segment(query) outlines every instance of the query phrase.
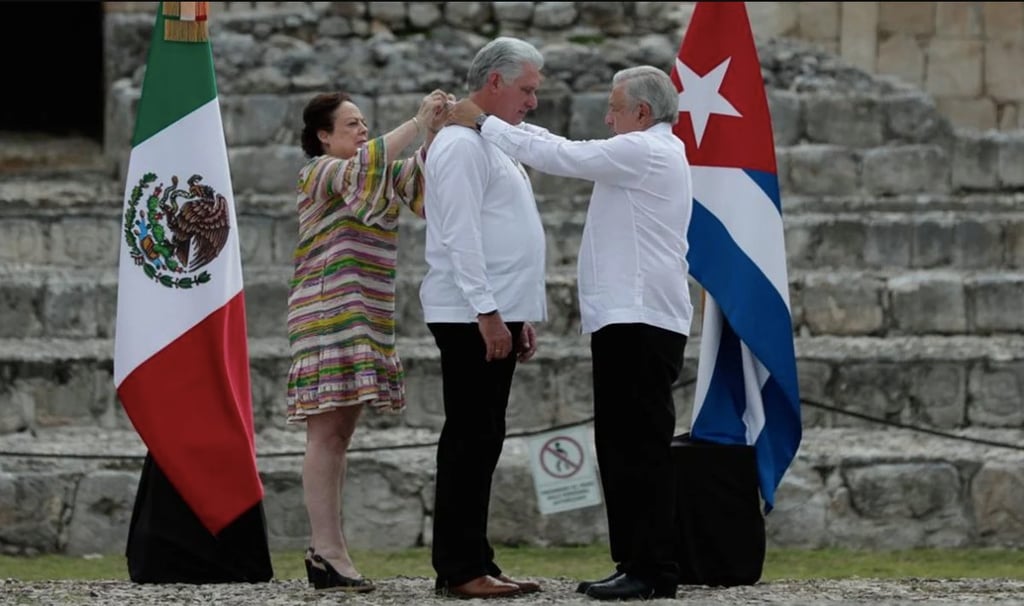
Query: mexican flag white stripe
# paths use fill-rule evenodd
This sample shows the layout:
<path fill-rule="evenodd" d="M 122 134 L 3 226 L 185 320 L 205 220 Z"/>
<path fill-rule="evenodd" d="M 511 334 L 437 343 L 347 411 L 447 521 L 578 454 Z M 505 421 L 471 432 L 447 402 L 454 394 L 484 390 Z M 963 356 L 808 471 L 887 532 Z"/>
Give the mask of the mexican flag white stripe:
<path fill-rule="evenodd" d="M 205 527 L 214 535 L 262 500 L 263 490 L 255 461 L 251 393 L 239 241 L 227 153 L 216 90 L 211 49 L 203 27 L 182 28 L 180 22 L 164 16 L 162 3 L 153 31 L 126 182 L 121 238 L 113 378 L 122 404 L 157 465 Z"/>

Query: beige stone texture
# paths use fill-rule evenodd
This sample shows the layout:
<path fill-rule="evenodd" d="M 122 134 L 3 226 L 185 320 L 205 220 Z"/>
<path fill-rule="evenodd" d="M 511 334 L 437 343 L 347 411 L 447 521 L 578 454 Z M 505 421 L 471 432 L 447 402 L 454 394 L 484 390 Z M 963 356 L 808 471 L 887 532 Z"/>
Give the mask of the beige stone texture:
<path fill-rule="evenodd" d="M 843 2 L 840 11 L 841 24 L 839 49 L 842 59 L 854 66 L 869 72 L 874 72 L 876 68 L 879 7 L 877 2 Z"/>
<path fill-rule="evenodd" d="M 938 96 L 965 98 L 977 97 L 982 93 L 983 87 L 982 77 L 983 71 L 983 45 L 979 40 L 935 39 L 930 45 L 927 52 L 926 91 Z"/>
<path fill-rule="evenodd" d="M 956 37 L 960 38 L 977 37 L 983 35 L 981 3 L 977 2 L 936 2 L 935 28 L 937 37 Z"/>
<path fill-rule="evenodd" d="M 879 32 L 884 33 L 901 33 L 923 35 L 932 35 L 935 30 L 935 2 L 879 2 Z"/>
<path fill-rule="evenodd" d="M 836 40 L 839 36 L 840 11 L 838 2 L 799 2 L 798 11 L 799 37 L 810 40 Z"/>
<path fill-rule="evenodd" d="M 752 30 L 756 38 L 761 39 L 783 36 L 792 36 L 796 34 L 798 26 L 798 2 L 748 2 L 746 6 Z"/>
<path fill-rule="evenodd" d="M 997 109 L 997 121 L 998 129 L 1002 131 L 1014 130 L 1022 127 L 1020 111 L 1020 105 L 1013 103 L 1005 103 L 999 105 Z"/>
<path fill-rule="evenodd" d="M 985 46 L 985 93 L 998 101 L 1013 101 L 1024 100 L 1024 39 L 1011 40 L 1007 39 L 988 41 Z"/>
<path fill-rule="evenodd" d="M 989 98 L 974 98 L 970 99 L 937 97 L 936 105 L 940 112 L 946 116 L 959 128 L 966 128 L 978 130 L 987 130 L 996 128 L 997 121 L 996 104 Z"/>
<path fill-rule="evenodd" d="M 925 54 L 918 40 L 913 36 L 906 34 L 895 34 L 880 42 L 878 51 L 877 68 L 879 72 L 894 75 L 911 84 L 921 86 L 924 82 Z"/>
<path fill-rule="evenodd" d="M 1005 38 L 1021 40 L 1024 30 L 1024 2 L 981 2 L 984 20 L 985 35 L 989 40 Z"/>

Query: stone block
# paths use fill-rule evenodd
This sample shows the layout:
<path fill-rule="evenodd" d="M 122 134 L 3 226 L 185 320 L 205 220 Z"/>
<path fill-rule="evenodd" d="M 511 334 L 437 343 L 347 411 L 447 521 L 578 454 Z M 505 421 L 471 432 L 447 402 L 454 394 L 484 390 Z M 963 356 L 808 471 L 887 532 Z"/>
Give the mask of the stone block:
<path fill-rule="evenodd" d="M 1019 310 L 1024 299 L 1024 280 L 1020 274 L 1012 275 L 997 274 L 973 279 L 967 286 L 968 298 L 973 315 L 972 320 L 972 328 L 980 333 L 1024 332 L 1024 313 L 1008 313 L 1009 310 Z"/>
<path fill-rule="evenodd" d="M 933 95 L 963 98 L 977 97 L 983 93 L 983 71 L 984 50 L 982 42 L 974 40 L 934 39 L 928 48 L 928 56 L 926 74 L 926 90 Z"/>
<path fill-rule="evenodd" d="M 935 27 L 935 3 L 929 2 L 879 2 L 879 13 L 878 24 L 880 32 L 895 34 L 901 33 L 928 36 L 934 33 Z"/>
<path fill-rule="evenodd" d="M 877 268 L 907 267 L 912 259 L 912 239 L 914 227 L 913 223 L 902 220 L 878 220 L 869 222 L 862 251 L 860 251 L 865 267 Z M 856 256 L 851 255 L 847 266 L 855 265 Z"/>
<path fill-rule="evenodd" d="M 80 280 L 50 279 L 47 284 L 46 293 L 40 312 L 43 318 L 47 336 L 66 338 L 86 338 L 99 336 L 99 320 L 95 284 L 85 283 Z"/>
<path fill-rule="evenodd" d="M 74 267 L 81 267 L 98 265 L 107 266 L 115 264 L 119 254 L 119 247 L 111 245 L 120 241 L 123 228 L 118 220 L 111 220 L 105 217 L 80 216 L 64 218 L 51 225 L 51 261 L 57 264 Z"/>
<path fill-rule="evenodd" d="M 849 147 L 872 147 L 880 145 L 884 142 L 885 127 L 885 114 L 880 109 L 879 99 L 868 96 L 833 96 L 807 96 L 804 100 L 804 107 L 807 137 L 810 141 Z"/>
<path fill-rule="evenodd" d="M 799 34 L 801 39 L 833 41 L 839 39 L 840 27 L 840 2 L 800 2 L 798 6 L 798 18 Z"/>
<path fill-rule="evenodd" d="M 749 20 L 756 39 L 763 40 L 779 37 L 786 37 L 795 35 L 797 31 L 799 18 L 798 5 L 792 2 L 758 2 L 749 4 L 747 8 Z"/>
<path fill-rule="evenodd" d="M 291 123 L 294 119 L 287 95 L 276 95 L 257 94 L 221 98 L 220 102 L 222 110 L 225 139 L 228 146 L 259 145 L 269 143 L 284 143 L 295 144 L 298 140 L 298 133 L 291 128 Z"/>
<path fill-rule="evenodd" d="M 1024 522 L 1017 513 L 1024 510 L 1024 474 L 1017 463 L 993 461 L 984 463 L 973 479 L 970 486 L 970 495 L 973 513 L 976 519 L 979 538 L 985 545 L 993 547 L 1006 547 L 1020 544 L 1024 538 Z"/>
<path fill-rule="evenodd" d="M 490 21 L 492 14 L 492 2 L 444 2 L 445 22 L 457 28 L 474 30 Z"/>
<path fill-rule="evenodd" d="M 875 72 L 877 64 L 877 45 L 879 10 L 879 2 L 841 2 L 840 7 L 840 34 L 839 55 L 845 62 L 869 73 Z"/>
<path fill-rule="evenodd" d="M 803 139 L 803 122 L 801 97 L 796 93 L 774 89 L 768 89 L 767 94 L 767 100 L 772 123 L 774 142 L 776 146 L 786 146 L 798 144 Z"/>
<path fill-rule="evenodd" d="M 830 413 L 815 404 L 831 405 L 830 383 L 832 379 L 833 369 L 828 363 L 808 360 L 797 360 L 799 388 L 802 405 L 801 410 L 803 428 L 818 427 L 825 427 L 829 426 Z"/>
<path fill-rule="evenodd" d="M 287 306 L 289 286 L 288 279 L 281 275 L 282 279 L 250 279 L 246 278 L 244 292 L 247 327 L 249 336 L 260 337 L 287 337 Z"/>
<path fill-rule="evenodd" d="M 1021 122 L 1020 109 L 1017 103 L 1006 102 L 1001 104 L 997 108 L 997 128 L 1001 131 L 1011 131 L 1017 129 Z"/>
<path fill-rule="evenodd" d="M 842 545 L 855 545 L 863 549 L 890 549 L 909 546 L 925 548 L 949 548 L 965 546 L 970 540 L 970 523 L 962 497 L 964 486 L 956 467 L 944 462 L 878 464 L 844 468 L 843 472 L 848 492 L 832 505 L 829 515 L 829 533 Z"/>
<path fill-rule="evenodd" d="M 3 281 L 3 286 L 0 290 L 0 338 L 21 338 L 41 336 L 44 332 L 44 325 L 40 312 L 45 294 L 45 289 L 42 282 L 38 278 L 15 276 L 4 276 Z"/>
<path fill-rule="evenodd" d="M 1024 100 L 1024 69 L 1020 66 L 1024 65 L 1024 40 L 1019 32 L 1016 39 L 990 40 L 985 44 L 984 75 L 984 88 L 986 94 L 997 102 L 1016 101 Z"/>
<path fill-rule="evenodd" d="M 887 96 L 882 103 L 886 114 L 887 138 L 914 143 L 945 143 L 952 133 L 952 128 L 948 120 L 938 109 L 933 98 L 920 92 L 913 92 Z"/>
<path fill-rule="evenodd" d="M 578 13 L 573 2 L 540 2 L 535 5 L 533 16 L 533 23 L 536 27 L 547 30 L 557 30 L 562 29 L 574 23 L 578 17 Z"/>
<path fill-rule="evenodd" d="M 276 258 L 274 247 L 275 247 L 274 230 L 275 220 L 269 217 L 243 213 L 236 205 L 236 216 L 240 255 L 243 266 L 256 265 L 269 265 L 274 263 Z"/>
<path fill-rule="evenodd" d="M 968 411 L 968 420 L 973 425 L 985 427 L 1003 427 L 1010 428 L 1019 427 L 1024 421 L 1024 365 L 1019 362 L 1006 362 L 990 360 L 973 365 L 969 373 L 968 392 L 971 405 Z"/>
<path fill-rule="evenodd" d="M 56 553 L 61 551 L 64 539 L 63 532 L 67 514 L 74 498 L 74 479 L 54 470 L 41 472 L 22 472 L 16 473 L 0 472 L 0 544 L 21 546 L 37 553 Z"/>
<path fill-rule="evenodd" d="M 906 413 L 907 377 L 905 365 L 881 361 L 873 362 L 851 363 L 838 366 L 835 370 L 835 383 L 833 387 L 834 405 L 846 410 L 875 418 L 900 418 Z M 874 426 L 872 422 L 835 414 L 833 418 L 833 426 L 852 427 Z"/>
<path fill-rule="evenodd" d="M 608 138 L 613 134 L 605 124 L 604 119 L 608 106 L 608 92 L 595 92 L 593 93 L 581 93 L 572 95 L 568 138 L 575 140 L 602 139 Z"/>
<path fill-rule="evenodd" d="M 1006 237 L 1006 265 L 1013 268 L 1024 268 L 1024 221 L 1018 220 L 1013 220 L 1005 222 L 1004 229 Z"/>
<path fill-rule="evenodd" d="M 1003 233 L 1002 226 L 997 222 L 970 217 L 959 220 L 953 227 L 952 263 L 957 267 L 970 268 L 982 268 L 1002 265 L 1003 251 Z"/>
<path fill-rule="evenodd" d="M 519 24 L 525 24 L 531 22 L 533 14 L 535 2 L 501 2 L 493 3 L 494 16 L 500 23 L 509 22 Z"/>
<path fill-rule="evenodd" d="M 981 6 L 984 23 L 985 36 L 990 39 L 1019 39 L 1021 32 L 1024 27 L 1024 4 L 1017 2 L 981 2 Z"/>
<path fill-rule="evenodd" d="M 258 147 L 238 147 L 229 149 L 229 161 L 235 195 L 249 193 L 283 195 L 294 192 L 298 173 L 307 160 L 301 150 L 294 146 L 267 145 Z"/>
<path fill-rule="evenodd" d="M 1006 135 L 1001 139 L 999 147 L 998 170 L 999 183 L 1004 187 L 1011 188 L 1024 187 L 1024 133 L 1014 133 Z"/>
<path fill-rule="evenodd" d="M 966 426 L 967 396 L 967 373 L 963 365 L 938 363 L 929 365 L 915 365 L 910 368 L 908 380 L 908 394 L 911 404 L 911 423 L 921 426 L 945 429 L 956 429 Z"/>
<path fill-rule="evenodd" d="M 884 315 L 882 297 L 883 283 L 882 279 L 841 273 L 809 275 L 802 285 L 800 294 L 804 323 L 812 334 L 847 335 L 880 333 L 884 327 Z"/>
<path fill-rule="evenodd" d="M 126 544 L 140 474 L 132 471 L 99 470 L 87 474 L 79 480 L 67 530 L 67 542 L 64 553 L 71 555 L 122 553 Z"/>
<path fill-rule="evenodd" d="M 874 193 L 881 194 L 907 194 L 929 192 L 944 192 L 949 190 L 950 172 L 949 162 L 946 152 L 938 145 L 907 145 L 872 149 L 865 152 L 863 158 L 863 183 L 865 188 Z"/>
<path fill-rule="evenodd" d="M 889 283 L 891 301 L 889 313 L 893 329 L 905 334 L 960 334 L 967 330 L 967 319 L 964 286 L 961 276 L 950 273 L 938 274 L 928 273 L 926 274 L 904 274 L 891 279 Z"/>
<path fill-rule="evenodd" d="M 940 37 L 964 38 L 979 37 L 983 34 L 982 21 L 982 3 L 976 2 L 935 2 L 936 14 L 936 35 Z"/>
<path fill-rule="evenodd" d="M 47 226 L 43 222 L 33 219 L 5 218 L 0 224 L 0 262 L 9 263 L 44 264 L 52 262 L 49 247 L 45 244 L 49 238 Z"/>
<path fill-rule="evenodd" d="M 832 195 L 836 196 L 847 195 L 858 192 L 860 184 L 860 156 L 857 152 L 835 145 L 801 145 L 790 148 L 788 153 L 789 181 L 793 193 L 812 195 Z"/>
<path fill-rule="evenodd" d="M 879 42 L 877 65 L 878 71 L 897 76 L 908 83 L 920 87 L 924 82 L 925 54 L 918 39 L 909 34 L 895 34 Z"/>
<path fill-rule="evenodd" d="M 936 100 L 937 106 L 942 114 L 948 117 L 956 127 L 981 131 L 992 129 L 997 126 L 997 113 L 996 106 L 993 100 L 987 97 L 979 97 L 964 99 L 952 97 L 944 97 L 938 96 Z"/>
<path fill-rule="evenodd" d="M 954 244 L 953 226 L 947 217 L 923 216 L 914 224 L 911 238 L 912 246 L 912 252 L 911 267 L 924 269 L 947 265 L 952 262 L 952 252 Z"/>
<path fill-rule="evenodd" d="M 998 177 L 999 164 L 998 160 L 1000 149 L 998 140 L 994 136 L 970 132 L 961 132 L 957 134 L 953 150 L 952 173 L 952 187 L 957 190 L 992 190 L 997 188 L 999 182 Z"/>
<path fill-rule="evenodd" d="M 764 521 L 768 547 L 782 547 L 802 549 L 818 549 L 826 546 L 827 514 L 828 497 L 821 474 L 809 462 L 798 457 L 787 470 L 776 492 L 776 506 Z"/>
<path fill-rule="evenodd" d="M 292 216 L 276 218 L 273 223 L 273 262 L 290 266 L 292 265 L 298 238 L 298 221 L 297 216 Z M 400 229 L 403 224 L 409 223 L 409 221 L 400 220 Z"/>

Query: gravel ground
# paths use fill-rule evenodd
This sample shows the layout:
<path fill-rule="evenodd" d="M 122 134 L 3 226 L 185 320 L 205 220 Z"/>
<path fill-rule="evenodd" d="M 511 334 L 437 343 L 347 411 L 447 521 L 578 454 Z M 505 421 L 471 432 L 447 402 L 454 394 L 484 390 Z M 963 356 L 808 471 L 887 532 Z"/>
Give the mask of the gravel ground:
<path fill-rule="evenodd" d="M 379 606 L 412 605 L 435 606 L 457 603 L 477 603 L 481 600 L 464 601 L 434 596 L 430 578 L 399 578 L 379 579 L 377 591 L 367 594 L 314 592 L 299 580 L 277 581 L 261 584 L 185 585 L 139 585 L 124 581 L 32 581 L 0 580 L 0 605 L 85 606 L 183 605 L 254 606 L 326 605 Z M 731 606 L 772 604 L 830 606 L 918 604 L 949 606 L 969 604 L 1024 605 L 1024 582 L 1004 580 L 927 580 L 917 579 L 883 580 L 858 579 L 837 581 L 826 580 L 765 582 L 752 586 L 716 589 L 693 586 L 680 587 L 677 600 L 654 600 L 646 603 L 664 606 L 672 604 Z M 522 606 L 596 604 L 595 600 L 573 593 L 577 580 L 564 578 L 538 579 L 545 589 L 539 594 L 491 600 L 486 603 Z"/>

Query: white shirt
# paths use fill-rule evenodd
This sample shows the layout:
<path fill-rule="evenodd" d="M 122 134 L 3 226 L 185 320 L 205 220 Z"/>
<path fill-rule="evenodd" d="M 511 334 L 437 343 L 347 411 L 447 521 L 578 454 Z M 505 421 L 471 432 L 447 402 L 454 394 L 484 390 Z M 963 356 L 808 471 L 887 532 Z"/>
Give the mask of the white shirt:
<path fill-rule="evenodd" d="M 420 297 L 426 322 L 476 322 L 477 314 L 498 310 L 505 321 L 542 321 L 547 319 L 545 284 L 545 235 L 529 178 L 522 166 L 484 139 L 473 129 L 454 126 L 442 129 L 431 144 L 426 161 L 425 208 L 427 226 L 425 255 L 428 271 L 421 284 Z"/>
<path fill-rule="evenodd" d="M 482 136 L 513 157 L 548 174 L 591 180 L 594 185 L 588 209 L 577 264 L 582 333 L 590 333 L 612 323 L 645 323 L 689 336 L 692 313 L 688 284 L 687 232 L 692 212 L 692 191 L 690 170 L 683 142 L 674 135 L 669 124 L 660 122 L 645 130 L 622 134 L 603 140 L 571 141 L 528 123 L 515 127 L 493 116 L 484 121 Z"/>

